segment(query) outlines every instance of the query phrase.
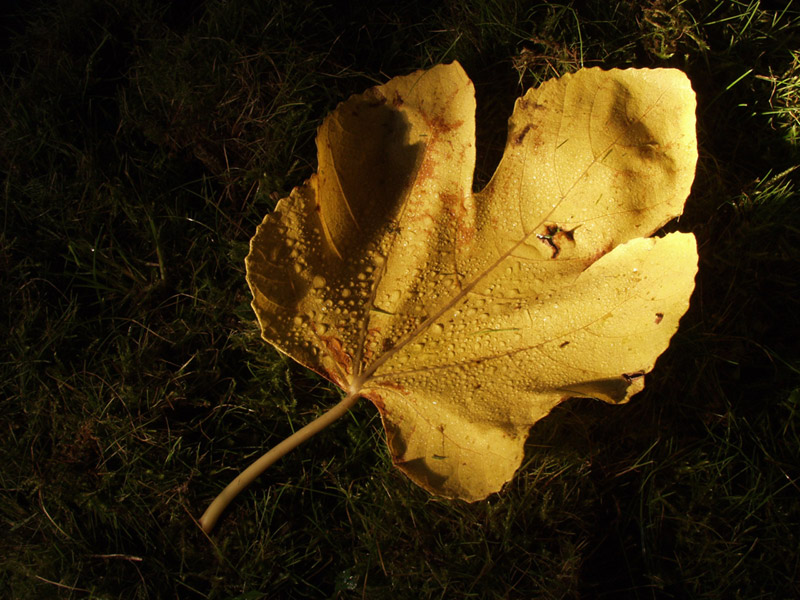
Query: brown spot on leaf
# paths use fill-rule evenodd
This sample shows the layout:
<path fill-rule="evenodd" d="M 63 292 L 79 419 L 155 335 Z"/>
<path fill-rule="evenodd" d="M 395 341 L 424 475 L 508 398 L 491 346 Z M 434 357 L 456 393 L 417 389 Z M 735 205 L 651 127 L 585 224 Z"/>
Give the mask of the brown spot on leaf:
<path fill-rule="evenodd" d="M 574 231 L 578 228 L 576 227 L 570 230 L 566 230 L 555 224 L 545 224 L 545 233 L 537 234 L 538 239 L 550 246 L 552 253 L 551 258 L 558 258 L 564 243 L 574 244 Z"/>
<path fill-rule="evenodd" d="M 460 197 L 455 194 L 449 192 L 439 191 L 439 197 L 443 206 L 451 209 L 457 205 Z"/>
<path fill-rule="evenodd" d="M 623 373 L 622 378 L 626 380 L 628 383 L 632 383 L 634 380 L 644 376 L 645 372 L 641 371 L 630 373 Z"/>
<path fill-rule="evenodd" d="M 532 124 L 528 124 L 514 137 L 513 141 L 515 145 L 520 145 L 523 141 L 525 137 L 532 128 Z"/>
<path fill-rule="evenodd" d="M 421 185 L 425 181 L 434 177 L 435 173 L 435 169 L 436 163 L 432 158 L 426 157 L 424 161 L 420 167 L 417 173 L 417 183 Z"/>
<path fill-rule="evenodd" d="M 604 247 L 590 256 L 586 262 L 587 267 L 588 266 L 595 262 L 613 249 L 613 242 L 609 241 Z"/>
<path fill-rule="evenodd" d="M 561 250 L 557 237 L 562 231 L 558 225 L 554 224 L 545 224 L 545 233 L 537 234 L 537 238 L 551 247 L 552 253 L 551 258 L 557 258 Z M 572 233 L 570 230 L 570 236 Z"/>
<path fill-rule="evenodd" d="M 387 388 L 396 390 L 405 393 L 406 391 L 406 387 L 399 383 L 388 380 L 381 380 L 381 386 Z"/>
<path fill-rule="evenodd" d="M 464 122 L 463 120 L 449 122 L 442 117 L 438 115 L 430 119 L 426 119 L 426 123 L 432 131 L 434 136 L 456 129 L 462 126 Z"/>
<path fill-rule="evenodd" d="M 655 324 L 659 324 L 662 320 L 664 316 L 664 314 L 660 312 L 657 312 L 655 316 Z"/>
<path fill-rule="evenodd" d="M 344 349 L 340 339 L 333 337 L 320 337 L 321 340 L 337 363 L 338 364 L 343 366 L 348 373 L 351 369 L 352 360 L 349 354 Z"/>

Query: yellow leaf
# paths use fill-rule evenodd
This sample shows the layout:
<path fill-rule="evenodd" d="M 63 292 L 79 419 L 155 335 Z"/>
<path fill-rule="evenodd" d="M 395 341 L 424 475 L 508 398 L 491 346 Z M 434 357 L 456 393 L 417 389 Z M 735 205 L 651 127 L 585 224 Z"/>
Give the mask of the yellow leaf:
<path fill-rule="evenodd" d="M 474 501 L 500 489 L 520 465 L 528 429 L 565 398 L 591 397 L 614 403 L 624 402 L 643 388 L 644 376 L 667 346 L 689 304 L 698 263 L 693 235 L 680 233 L 648 237 L 681 212 L 692 182 L 697 158 L 693 93 L 686 75 L 677 70 L 581 70 L 531 90 L 515 104 L 504 155 L 491 182 L 479 194 L 471 191 L 475 158 L 474 89 L 460 65 L 456 62 L 397 78 L 342 103 L 323 123 L 317 135 L 319 171 L 278 205 L 257 229 L 245 266 L 264 340 L 354 395 L 370 399 L 380 411 L 394 463 L 416 483 L 437 495 Z"/>

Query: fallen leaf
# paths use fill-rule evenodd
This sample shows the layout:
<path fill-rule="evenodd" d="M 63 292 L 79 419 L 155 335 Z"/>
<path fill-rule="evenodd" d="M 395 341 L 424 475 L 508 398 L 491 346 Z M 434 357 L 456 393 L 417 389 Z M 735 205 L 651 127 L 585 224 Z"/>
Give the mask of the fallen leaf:
<path fill-rule="evenodd" d="M 688 78 L 678 70 L 583 70 L 547 82 L 518 100 L 510 121 L 505 153 L 490 183 L 479 193 L 471 191 L 475 160 L 474 87 L 459 64 L 453 63 L 399 77 L 341 103 L 318 130 L 318 172 L 284 199 L 258 228 L 245 264 L 264 340 L 355 396 L 367 398 L 379 409 L 394 463 L 417 484 L 437 495 L 474 501 L 500 489 L 520 465 L 529 428 L 567 397 L 590 397 L 621 404 L 644 387 L 644 376 L 667 346 L 689 304 L 698 262 L 694 237 L 684 232 L 648 237 L 681 212 L 692 182 L 696 163 L 695 100 Z"/>

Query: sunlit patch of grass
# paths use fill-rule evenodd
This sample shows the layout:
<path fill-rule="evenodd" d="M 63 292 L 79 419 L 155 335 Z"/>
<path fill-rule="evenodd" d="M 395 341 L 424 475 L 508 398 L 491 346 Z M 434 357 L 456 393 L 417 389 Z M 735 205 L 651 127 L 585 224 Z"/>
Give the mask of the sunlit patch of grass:
<path fill-rule="evenodd" d="M 769 108 L 763 111 L 764 115 L 770 116 L 773 127 L 784 131 L 788 142 L 796 146 L 800 141 L 800 52 L 788 50 L 792 60 L 789 66 L 781 74 L 770 73 L 757 76 L 773 85 L 769 100 Z"/>

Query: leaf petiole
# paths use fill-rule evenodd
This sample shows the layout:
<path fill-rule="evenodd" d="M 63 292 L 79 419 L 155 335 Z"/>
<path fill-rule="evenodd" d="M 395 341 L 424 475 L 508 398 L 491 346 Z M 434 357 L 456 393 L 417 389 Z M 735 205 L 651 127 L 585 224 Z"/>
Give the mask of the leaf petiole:
<path fill-rule="evenodd" d="M 289 452 L 321 431 L 345 414 L 354 406 L 360 397 L 357 392 L 351 392 L 337 404 L 320 416 L 275 446 L 254 462 L 235 478 L 212 502 L 200 518 L 198 522 L 205 533 L 211 532 L 222 513 L 236 496 L 247 487 L 270 466 Z"/>

